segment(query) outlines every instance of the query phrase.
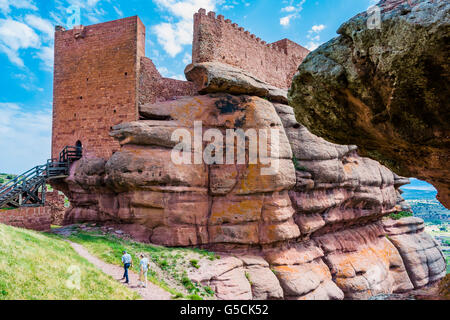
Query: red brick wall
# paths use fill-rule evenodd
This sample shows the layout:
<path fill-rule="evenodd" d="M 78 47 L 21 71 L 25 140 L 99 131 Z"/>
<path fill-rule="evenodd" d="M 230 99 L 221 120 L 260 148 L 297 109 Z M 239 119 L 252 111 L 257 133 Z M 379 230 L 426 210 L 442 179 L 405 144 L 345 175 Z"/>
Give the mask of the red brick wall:
<path fill-rule="evenodd" d="M 210 62 L 215 61 L 233 65 L 251 73 L 258 78 L 277 87 L 284 88 L 290 88 L 292 78 L 298 67 L 309 52 L 307 49 L 287 39 L 276 42 L 272 44 L 268 44 L 242 28 L 228 20 L 224 20 L 224 17 L 220 15 L 216 18 L 214 12 L 206 13 L 205 9 L 201 9 L 194 16 L 193 62 Z"/>
<path fill-rule="evenodd" d="M 167 78 L 163 78 L 160 74 L 151 60 L 146 57 L 141 57 L 141 64 L 139 88 L 139 105 L 147 103 L 154 103 L 169 100 L 177 96 L 192 96 L 197 94 L 194 84 L 191 82 L 178 80 Z"/>
<path fill-rule="evenodd" d="M 109 136 L 110 127 L 121 122 L 138 120 L 138 76 L 140 68 L 140 57 L 145 55 L 145 27 L 137 16 L 70 30 L 57 29 L 55 36 L 54 92 L 53 113 L 52 157 L 57 157 L 62 148 L 67 145 L 74 145 L 78 139 L 83 143 L 84 156 L 96 156 L 108 159 L 114 151 L 119 149 L 119 144 Z"/>
<path fill-rule="evenodd" d="M 48 207 L 22 207 L 22 208 L 10 210 L 0 210 L 0 223 L 17 227 L 35 230 L 38 231 L 49 231 L 51 224 L 51 209 Z"/>

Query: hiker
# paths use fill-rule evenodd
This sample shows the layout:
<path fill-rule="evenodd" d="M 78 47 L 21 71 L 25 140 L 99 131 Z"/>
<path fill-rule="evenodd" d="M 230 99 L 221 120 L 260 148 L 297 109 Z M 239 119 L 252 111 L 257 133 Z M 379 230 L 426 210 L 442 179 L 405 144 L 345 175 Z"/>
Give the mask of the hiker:
<path fill-rule="evenodd" d="M 148 258 L 145 257 L 144 254 L 140 254 L 140 279 L 139 286 L 143 286 L 145 289 L 147 286 L 147 275 L 149 266 L 149 262 Z"/>
<path fill-rule="evenodd" d="M 129 254 L 125 251 L 123 251 L 122 261 L 124 268 L 124 274 L 122 280 L 126 279 L 126 281 L 124 283 L 128 284 L 129 283 L 128 270 L 133 264 L 131 255 Z"/>

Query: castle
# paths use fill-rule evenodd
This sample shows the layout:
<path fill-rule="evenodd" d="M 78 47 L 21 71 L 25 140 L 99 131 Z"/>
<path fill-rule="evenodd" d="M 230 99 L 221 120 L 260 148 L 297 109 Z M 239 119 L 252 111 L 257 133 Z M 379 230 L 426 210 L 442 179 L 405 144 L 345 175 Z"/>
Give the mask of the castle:
<path fill-rule="evenodd" d="M 139 120 L 139 109 L 143 104 L 165 101 L 177 96 L 191 96 L 197 94 L 192 83 L 162 77 L 150 59 L 145 56 L 145 27 L 138 16 L 88 26 L 78 26 L 71 30 L 56 26 L 55 39 L 52 148 L 52 158 L 56 158 L 65 145 L 81 145 L 85 156 L 93 156 L 107 159 L 115 152 L 119 150 L 119 143 L 108 135 L 112 126 L 121 123 Z M 298 66 L 310 51 L 287 39 L 268 44 L 229 20 L 225 20 L 223 16 L 201 9 L 194 15 L 194 31 L 192 55 L 194 63 L 215 61 L 239 67 L 265 82 L 281 88 L 289 88 L 291 80 Z"/>
<path fill-rule="evenodd" d="M 205 274 L 189 274 L 193 281 L 209 285 L 220 299 L 366 299 L 381 293 L 403 292 L 430 284 L 445 276 L 445 260 L 436 242 L 424 232 L 423 220 L 412 217 L 397 221 L 383 218 L 402 209 L 404 204 L 399 188 L 408 182 L 374 160 L 359 156 L 355 146 L 333 144 L 313 134 L 297 121 L 284 89 L 290 87 L 292 77 L 309 51 L 287 39 L 268 44 L 221 16 L 201 9 L 194 16 L 193 63 L 184 70 L 190 82 L 163 78 L 145 54 L 145 26 L 135 17 L 69 30 L 57 28 L 55 39 L 54 107 L 52 152 L 54 158 L 65 145 L 83 146 L 83 157 L 74 162 L 67 177 L 51 183 L 68 197 L 71 205 L 65 214 L 64 224 L 92 222 L 115 226 L 138 241 L 173 247 L 203 247 L 221 253 L 220 267 L 211 266 Z M 262 164 L 219 163 L 177 164 L 170 158 L 175 145 L 171 135 L 178 127 L 193 133 L 197 121 L 223 134 L 228 130 L 243 129 L 277 130 L 279 134 L 279 170 L 273 175 L 260 175 Z"/>

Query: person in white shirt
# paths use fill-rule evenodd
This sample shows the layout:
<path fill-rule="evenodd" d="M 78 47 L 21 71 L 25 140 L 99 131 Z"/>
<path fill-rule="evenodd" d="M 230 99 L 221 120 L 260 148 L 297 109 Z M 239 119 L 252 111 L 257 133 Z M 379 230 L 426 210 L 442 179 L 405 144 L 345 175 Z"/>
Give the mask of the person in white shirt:
<path fill-rule="evenodd" d="M 149 266 L 149 262 L 148 258 L 145 257 L 144 254 L 140 254 L 140 279 L 139 286 L 147 287 L 147 275 Z"/>

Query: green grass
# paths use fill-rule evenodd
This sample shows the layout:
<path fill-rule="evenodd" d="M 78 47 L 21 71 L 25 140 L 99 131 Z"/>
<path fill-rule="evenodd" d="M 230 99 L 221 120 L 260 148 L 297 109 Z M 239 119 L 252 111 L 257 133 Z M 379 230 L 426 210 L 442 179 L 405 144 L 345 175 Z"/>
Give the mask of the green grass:
<path fill-rule="evenodd" d="M 106 300 L 139 299 L 138 295 L 99 270 L 77 254 L 68 243 L 54 236 L 8 226 L 0 224 L 0 300 L 87 300 Z M 79 271 L 79 287 L 71 285 L 78 282 L 76 277 Z"/>
<path fill-rule="evenodd" d="M 389 217 L 395 220 L 398 220 L 402 218 L 407 217 L 413 216 L 413 212 L 401 211 L 399 212 L 390 214 Z"/>
<path fill-rule="evenodd" d="M 190 268 L 199 268 L 199 260 L 205 258 L 210 260 L 219 259 L 220 257 L 211 252 L 199 249 L 181 248 L 169 248 L 136 242 L 129 240 L 124 240 L 112 235 L 103 235 L 99 233 L 83 231 L 78 231 L 68 238 L 72 241 L 81 244 L 88 249 L 90 253 L 109 263 L 117 265 L 121 265 L 121 258 L 123 250 L 125 250 L 132 255 L 134 263 L 132 270 L 139 273 L 139 254 L 144 253 L 160 268 L 162 272 L 158 273 L 150 269 L 149 274 L 149 281 L 161 287 L 172 294 L 176 298 L 184 297 L 189 299 L 198 297 L 209 298 L 213 296 L 214 292 L 209 288 L 193 282 L 188 278 L 186 270 Z"/>
<path fill-rule="evenodd" d="M 192 259 L 191 258 L 190 263 L 194 268 L 199 269 L 200 267 L 198 263 L 199 261 L 196 259 Z"/>

